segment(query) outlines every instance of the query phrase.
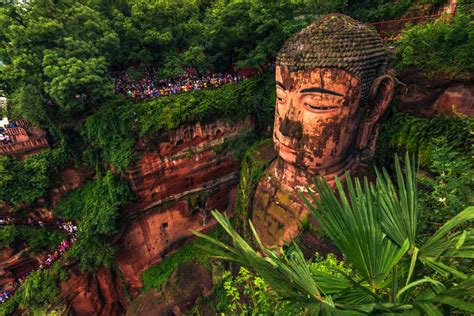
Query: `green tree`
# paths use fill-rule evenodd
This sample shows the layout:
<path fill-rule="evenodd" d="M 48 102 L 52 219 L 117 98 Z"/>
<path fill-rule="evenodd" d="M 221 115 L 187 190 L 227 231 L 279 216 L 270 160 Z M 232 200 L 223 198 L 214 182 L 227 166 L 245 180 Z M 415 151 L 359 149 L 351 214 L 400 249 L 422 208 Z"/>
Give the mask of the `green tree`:
<path fill-rule="evenodd" d="M 234 65 L 238 67 L 257 67 L 266 63 L 274 57 L 286 39 L 295 32 L 308 24 L 310 20 L 302 19 L 294 19 L 296 14 L 294 5 L 287 1 L 226 1 L 220 0 L 214 2 L 207 12 L 204 23 L 205 29 L 204 38 L 206 42 L 206 47 L 211 63 L 218 69 L 227 69 Z"/>
<path fill-rule="evenodd" d="M 61 149 L 53 149 L 30 157 L 22 161 L 10 156 L 0 156 L 0 201 L 5 201 L 16 205 L 23 203 L 31 203 L 43 195 L 50 186 L 50 177 L 64 161 L 64 151 Z"/>
<path fill-rule="evenodd" d="M 77 235 L 78 240 L 73 246 L 67 255 L 78 259 L 81 267 L 86 270 L 91 270 L 97 266 L 102 266 L 111 267 L 116 250 L 109 242 L 109 238 L 118 232 L 117 228 L 120 208 L 130 201 L 132 196 L 129 188 L 125 181 L 114 175 L 109 171 L 105 175 L 69 193 L 58 202 L 56 209 L 55 214 L 66 219 L 75 221 L 79 228 Z"/>
<path fill-rule="evenodd" d="M 119 44 L 118 36 L 105 19 L 95 10 L 80 2 L 65 0 L 59 1 L 39 0 L 7 5 L 0 8 L 0 24 L 1 28 L 0 43 L 0 58 L 4 63 L 1 73 L 5 93 L 13 99 L 12 107 L 32 121 L 48 126 L 60 118 L 72 118 L 72 115 L 80 114 L 92 108 L 112 94 L 112 81 L 108 70 L 110 59 Z M 33 92 L 33 96 L 27 96 L 26 91 Z M 29 109 L 26 113 L 20 109 Z M 28 104 L 33 98 L 34 103 Z"/>
<path fill-rule="evenodd" d="M 442 74 L 447 74 L 452 76 L 456 76 L 474 70 L 474 21 L 472 21 L 472 13 L 466 14 L 458 14 L 452 19 L 441 19 L 412 27 L 402 32 L 400 39 L 397 42 L 397 67 L 401 69 L 405 69 L 409 67 L 416 67 L 431 76 Z"/>

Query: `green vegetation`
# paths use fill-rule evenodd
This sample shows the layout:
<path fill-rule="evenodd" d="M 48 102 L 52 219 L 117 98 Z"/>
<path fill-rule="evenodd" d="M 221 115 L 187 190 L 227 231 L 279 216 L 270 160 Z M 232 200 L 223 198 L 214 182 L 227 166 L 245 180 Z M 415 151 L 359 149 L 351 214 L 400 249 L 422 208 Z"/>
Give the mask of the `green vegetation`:
<path fill-rule="evenodd" d="M 180 265 L 190 261 L 197 262 L 209 267 L 209 260 L 211 255 L 207 252 L 201 249 L 199 246 L 204 244 L 203 240 L 198 239 L 190 242 L 182 247 L 176 252 L 169 255 L 162 260 L 160 262 L 144 271 L 141 276 L 143 285 L 143 291 L 147 291 L 152 288 L 160 291 L 163 284 L 167 282 L 173 272 L 177 270 Z M 217 229 L 208 234 L 218 239 L 222 239 L 223 235 L 223 231 L 221 229 Z"/>
<path fill-rule="evenodd" d="M 279 299 L 277 295 L 263 278 L 242 267 L 241 267 L 237 275 L 233 275 L 230 270 L 224 270 L 222 275 L 217 276 L 213 275 L 213 279 L 218 279 L 210 296 L 199 298 L 192 312 L 193 315 L 205 315 L 211 312 L 214 314 L 220 313 L 226 315 L 273 315 L 277 311 L 284 309 L 287 303 Z M 334 254 L 330 254 L 325 258 L 316 254 L 309 264 L 311 270 L 315 273 L 319 270 L 331 275 L 339 276 L 352 274 L 352 270 L 343 261 L 339 261 Z"/>
<path fill-rule="evenodd" d="M 0 226 L 0 248 L 7 245 L 14 246 L 20 243 L 24 243 L 28 248 L 29 252 L 34 255 L 50 250 L 54 249 L 61 241 L 65 239 L 65 233 L 59 230 L 51 230 L 39 227 L 18 226 L 12 225 L 8 225 L 4 226 Z"/>
<path fill-rule="evenodd" d="M 474 70 L 474 22 L 470 13 L 466 14 L 458 13 L 453 19 L 441 19 L 409 28 L 402 32 L 400 39 L 397 43 L 397 68 L 404 69 L 410 67 L 415 67 L 427 74 L 431 76 L 443 74 L 455 76 Z"/>
<path fill-rule="evenodd" d="M 101 165 L 107 166 L 111 164 L 117 168 L 123 170 L 128 166 L 133 157 L 132 150 L 136 140 L 132 127 L 135 119 L 133 113 L 133 109 L 135 105 L 123 98 L 116 98 L 118 99 L 106 103 L 101 107 L 92 115 L 88 117 L 84 124 L 78 127 L 77 129 L 87 144 L 83 156 L 85 161 L 97 168 Z"/>
<path fill-rule="evenodd" d="M 273 112 L 273 97 L 274 84 L 272 74 L 269 74 L 260 78 L 244 81 L 238 84 L 232 85 L 227 85 L 215 90 L 204 90 L 163 98 L 157 98 L 150 101 L 141 103 L 136 108 L 139 130 L 141 136 L 158 132 L 162 129 L 173 129 L 187 123 L 212 120 L 218 118 L 222 118 L 232 121 L 237 121 L 244 118 L 250 114 L 254 114 L 258 117 L 266 113 Z"/>
<path fill-rule="evenodd" d="M 308 189 L 308 194 L 299 193 L 325 232 L 351 265 L 353 273 L 347 274 L 343 269 L 336 274 L 328 274 L 323 269 L 311 268 L 297 245 L 293 244 L 287 249 L 281 248 L 277 250 L 263 246 L 253 229 L 254 235 L 259 245 L 259 252 L 255 251 L 232 227 L 228 218 L 217 212 L 212 213 L 233 240 L 230 245 L 202 234 L 193 232 L 219 249 L 208 248 L 209 252 L 218 257 L 237 264 L 255 273 L 266 281 L 281 300 L 287 303 L 279 312 L 283 314 L 294 313 L 314 315 L 319 314 L 348 312 L 358 315 L 376 313 L 420 314 L 441 315 L 443 310 L 473 312 L 474 306 L 469 300 L 474 289 L 474 279 L 462 264 L 462 259 L 473 258 L 473 229 L 457 230 L 474 219 L 474 207 L 469 207 L 449 220 L 428 238 L 420 239 L 418 225 L 419 209 L 414 166 L 406 155 L 403 175 L 399 160 L 395 161 L 395 179 L 394 183 L 386 170 L 377 173 L 376 184 L 369 184 L 367 180 L 351 179 L 350 175 L 346 173 L 346 186 L 336 179 L 336 194 L 324 179 L 318 179 L 313 182 L 318 198 Z"/>
<path fill-rule="evenodd" d="M 375 22 L 395 19 L 402 16 L 413 4 L 418 2 L 413 0 L 395 0 L 391 1 L 379 0 L 367 0 L 361 1 L 353 0 L 349 0 L 350 9 L 349 14 L 358 20 L 366 22 Z"/>
<path fill-rule="evenodd" d="M 61 149 L 52 149 L 28 158 L 22 161 L 10 156 L 0 156 L 0 201 L 7 202 L 17 205 L 23 203 L 31 203 L 45 194 L 46 190 L 50 187 L 50 176 L 64 163 L 64 151 Z"/>
<path fill-rule="evenodd" d="M 109 238 L 118 232 L 117 222 L 120 208 L 130 201 L 131 197 L 131 193 L 125 181 L 112 174 L 111 172 L 107 172 L 104 176 L 98 178 L 94 181 L 88 183 L 82 187 L 69 193 L 59 201 L 54 215 L 56 215 L 66 219 L 75 221 L 78 225 L 79 229 L 77 235 L 78 240 L 68 252 L 67 255 L 77 259 L 82 269 L 91 270 L 97 266 L 102 266 L 111 267 L 116 250 L 109 242 Z"/>
<path fill-rule="evenodd" d="M 240 179 L 238 187 L 236 225 L 248 241 L 251 236 L 247 221 L 250 217 L 249 213 L 252 207 L 252 198 L 258 183 L 270 161 L 262 157 L 262 151 L 272 143 L 272 139 L 265 139 L 256 142 L 247 150 L 241 164 Z"/>
<path fill-rule="evenodd" d="M 442 223 L 456 214 L 459 210 L 474 204 L 474 165 L 472 161 L 474 153 L 474 119 L 466 117 L 445 117 L 423 118 L 415 117 L 405 113 L 396 113 L 383 125 L 378 144 L 377 153 L 375 161 L 380 165 L 389 165 L 390 157 L 394 151 L 402 153 L 406 150 L 417 154 L 420 169 L 417 174 L 417 178 L 421 185 L 419 194 L 423 221 L 427 223 Z"/>
<path fill-rule="evenodd" d="M 54 263 L 48 270 L 39 270 L 32 273 L 22 285 L 14 296 L 5 303 L 0 305 L 0 315 L 11 315 L 18 308 L 24 312 L 30 314 L 38 315 L 53 314 L 54 309 L 51 306 L 55 306 L 59 307 L 61 303 L 59 284 L 60 281 L 67 279 L 67 276 L 58 263 Z"/>
<path fill-rule="evenodd" d="M 0 227 L 0 248 L 13 244 L 16 239 L 18 235 L 17 228 L 13 225 L 8 225 Z"/>
<path fill-rule="evenodd" d="M 111 164 L 117 168 L 122 170 L 126 168 L 133 158 L 132 150 L 138 137 L 145 137 L 152 138 L 163 129 L 174 129 L 184 124 L 214 120 L 220 118 L 234 122 L 250 116 L 256 117 L 257 129 L 262 128 L 270 123 L 273 116 L 274 101 L 274 80 L 272 74 L 267 74 L 262 77 L 246 81 L 233 85 L 227 85 L 215 90 L 196 91 L 189 93 L 154 99 L 150 101 L 135 103 L 122 98 L 104 104 L 99 110 L 89 117 L 78 129 L 88 145 L 84 155 L 86 161 L 95 166 Z M 231 144 L 238 157 L 244 151 L 245 142 Z"/>

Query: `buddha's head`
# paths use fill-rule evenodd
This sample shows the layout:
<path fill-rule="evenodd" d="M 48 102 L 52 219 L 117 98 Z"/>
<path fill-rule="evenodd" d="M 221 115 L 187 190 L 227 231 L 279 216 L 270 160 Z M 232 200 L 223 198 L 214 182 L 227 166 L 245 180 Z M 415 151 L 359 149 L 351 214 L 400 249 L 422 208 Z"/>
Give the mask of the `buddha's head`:
<path fill-rule="evenodd" d="M 333 172 L 346 165 L 348 160 L 359 161 L 363 158 L 371 157 L 377 136 L 377 124 L 387 109 L 393 97 L 394 81 L 390 76 L 384 75 L 387 60 L 387 56 L 380 37 L 372 28 L 341 14 L 331 14 L 325 16 L 294 35 L 286 42 L 277 56 L 276 77 L 276 106 L 273 138 L 277 152 L 283 161 L 300 169 L 311 170 L 313 175 L 323 175 Z"/>

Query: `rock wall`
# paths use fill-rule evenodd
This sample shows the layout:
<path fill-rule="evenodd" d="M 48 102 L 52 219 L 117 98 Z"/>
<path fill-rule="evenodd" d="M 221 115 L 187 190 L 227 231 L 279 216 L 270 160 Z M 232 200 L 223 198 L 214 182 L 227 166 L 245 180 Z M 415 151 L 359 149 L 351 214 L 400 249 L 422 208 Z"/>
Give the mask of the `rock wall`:
<path fill-rule="evenodd" d="M 396 105 L 398 109 L 411 113 L 411 114 L 426 117 L 430 117 L 438 115 L 454 116 L 460 114 L 472 117 L 474 116 L 474 73 L 462 76 L 454 79 L 446 77 L 429 78 L 415 71 L 412 70 L 396 74 L 399 80 L 403 82 L 406 86 L 401 87 L 397 97 Z"/>
<path fill-rule="evenodd" d="M 176 130 L 162 132 L 154 138 L 140 143 L 137 149 L 142 155 L 127 171 L 131 189 L 138 195 L 138 200 L 127 208 L 125 213 L 129 223 L 118 241 L 121 249 L 117 262 L 132 296 L 136 296 L 141 285 L 140 275 L 143 271 L 160 260 L 167 254 L 177 249 L 192 236 L 190 229 L 202 231 L 208 229 L 214 224 L 209 213 L 212 209 L 229 210 L 233 204 L 240 166 L 240 162 L 225 145 L 232 139 L 253 130 L 253 123 L 250 119 L 231 123 L 221 120 L 211 123 L 184 126 Z"/>
<path fill-rule="evenodd" d="M 121 282 L 120 277 L 116 272 L 104 269 L 100 269 L 93 274 L 76 270 L 70 272 L 68 280 L 61 283 L 60 286 L 64 298 L 68 303 L 68 314 L 73 315 L 120 315 L 124 313 L 128 305 L 126 294 Z"/>

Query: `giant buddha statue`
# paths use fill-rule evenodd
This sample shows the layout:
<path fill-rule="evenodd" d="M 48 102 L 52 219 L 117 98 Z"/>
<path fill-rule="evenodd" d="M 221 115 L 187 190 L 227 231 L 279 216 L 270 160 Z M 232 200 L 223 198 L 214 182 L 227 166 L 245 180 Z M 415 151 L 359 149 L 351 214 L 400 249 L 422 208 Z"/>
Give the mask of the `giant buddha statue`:
<path fill-rule="evenodd" d="M 373 28 L 342 14 L 330 14 L 322 17 L 290 38 L 281 49 L 276 59 L 276 99 L 273 138 L 274 147 L 278 155 L 276 160 L 268 167 L 256 190 L 252 211 L 252 219 L 263 240 L 272 244 L 291 239 L 298 230 L 298 222 L 310 212 L 294 191 L 304 190 L 314 177 L 325 177 L 331 185 L 336 175 L 342 177 L 347 170 L 353 174 L 368 164 L 374 153 L 378 132 L 378 124 L 392 100 L 395 86 L 393 78 L 385 74 L 387 55 L 380 37 Z"/>

